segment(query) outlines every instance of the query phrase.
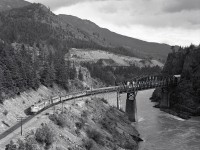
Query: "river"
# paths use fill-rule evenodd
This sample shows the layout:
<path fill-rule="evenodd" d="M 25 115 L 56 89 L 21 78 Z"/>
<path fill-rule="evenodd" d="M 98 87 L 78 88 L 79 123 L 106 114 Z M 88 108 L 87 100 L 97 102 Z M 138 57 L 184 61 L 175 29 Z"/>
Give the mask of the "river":
<path fill-rule="evenodd" d="M 166 113 L 161 111 L 160 110 L 153 107 L 156 103 L 152 103 L 149 99 L 151 97 L 153 90 L 145 90 L 147 91 L 142 91 L 138 93 L 136 98 L 137 108 L 137 123 L 135 123 L 138 130 L 141 135 L 141 137 L 144 141 L 140 143 L 139 150 L 200 150 L 200 117 L 193 118 L 189 120 L 184 120 Z"/>
<path fill-rule="evenodd" d="M 138 122 L 134 123 L 141 136 L 144 141 L 139 143 L 139 150 L 200 150 L 200 117 L 194 117 L 188 120 L 184 120 L 161 111 L 158 109 L 153 107 L 156 103 L 152 103 L 149 99 L 154 91 L 152 90 L 142 91 L 138 92 L 136 99 L 137 107 L 137 121 Z M 110 104 L 116 106 L 116 93 L 110 93 L 108 94 L 103 94 L 104 98 L 108 99 Z M 125 105 L 126 94 L 120 95 L 121 106 L 124 111 Z"/>

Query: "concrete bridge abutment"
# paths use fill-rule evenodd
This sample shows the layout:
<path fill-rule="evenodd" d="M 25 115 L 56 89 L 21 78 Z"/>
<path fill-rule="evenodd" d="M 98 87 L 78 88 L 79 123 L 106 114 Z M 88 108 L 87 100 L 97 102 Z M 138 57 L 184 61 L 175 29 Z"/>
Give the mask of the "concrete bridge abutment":
<path fill-rule="evenodd" d="M 137 111 L 136 106 L 136 93 L 134 92 L 130 92 L 132 93 L 127 93 L 127 94 L 126 104 L 125 111 L 128 116 L 129 120 L 132 122 L 136 122 L 136 109 Z"/>
<path fill-rule="evenodd" d="M 159 103 L 160 108 L 169 108 L 170 106 L 170 93 L 169 88 L 164 88 L 163 86 L 162 91 L 161 93 L 162 95 L 161 99 Z"/>

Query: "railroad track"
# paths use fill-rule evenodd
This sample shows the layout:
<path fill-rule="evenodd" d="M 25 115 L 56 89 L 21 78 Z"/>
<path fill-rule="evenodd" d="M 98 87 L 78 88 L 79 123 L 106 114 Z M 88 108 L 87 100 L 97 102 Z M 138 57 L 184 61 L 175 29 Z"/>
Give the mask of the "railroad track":
<path fill-rule="evenodd" d="M 22 120 L 22 125 L 26 123 L 42 112 L 50 108 L 63 102 L 68 101 L 79 98 L 86 97 L 92 95 L 96 95 L 102 93 L 108 93 L 113 92 L 118 90 L 116 89 L 109 89 L 109 87 L 106 89 L 105 87 L 104 90 L 96 91 L 96 93 L 86 93 L 85 95 L 77 96 L 67 99 L 51 104 L 48 106 L 44 108 L 35 114 L 27 117 L 27 118 Z M 122 90 L 117 92 L 125 93 L 130 92 L 132 92 L 133 90 L 137 90 L 138 91 L 150 89 L 162 86 L 165 87 L 163 86 L 168 86 L 168 84 L 166 83 L 164 84 L 160 83 L 159 85 L 153 84 L 155 85 L 150 85 L 149 86 L 148 81 L 146 85 L 142 85 L 138 87 L 139 83 L 136 87 L 136 89 L 134 87 L 130 88 L 125 88 Z M 1 134 L 0 135 L 0 140 L 1 140 L 17 129 L 21 126 L 21 122 L 20 122 L 16 124 Z M 109 91 L 107 90 L 108 88 L 109 90 Z"/>
<path fill-rule="evenodd" d="M 22 120 L 22 125 L 23 125 L 32 119 L 39 114 L 48 109 L 52 107 L 62 103 L 62 101 L 58 101 L 60 102 L 54 103 L 44 108 L 35 114 L 31 115 L 26 118 Z M 18 129 L 20 126 L 21 128 L 21 122 L 18 123 L 11 127 L 7 130 L 1 134 L 0 135 L 0 140 L 1 140 L 3 139 L 14 131 Z M 92 95 L 96 95 L 101 93 L 97 93 L 95 94 L 88 94 L 81 96 L 74 97 L 69 99 L 64 100 L 63 102 L 69 101 L 74 99 L 86 97 Z M 109 92 L 105 92 L 103 93 L 107 93 Z M 114 91 L 109 91 L 112 92 Z"/>

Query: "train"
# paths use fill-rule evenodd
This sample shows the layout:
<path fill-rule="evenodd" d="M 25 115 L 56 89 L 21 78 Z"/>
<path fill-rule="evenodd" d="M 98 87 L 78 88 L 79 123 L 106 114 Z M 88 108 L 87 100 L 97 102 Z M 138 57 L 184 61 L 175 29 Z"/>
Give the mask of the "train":
<path fill-rule="evenodd" d="M 169 81 L 165 79 L 161 80 L 159 80 L 156 78 L 152 80 L 151 81 L 151 77 L 149 80 L 142 80 L 135 82 L 137 81 L 129 81 L 123 84 L 123 86 L 114 86 L 101 88 L 95 89 L 86 90 L 81 92 L 77 92 L 71 93 L 61 97 L 57 96 L 50 99 L 46 99 L 42 100 L 35 104 L 30 107 L 30 112 L 34 114 L 37 113 L 45 108 L 52 106 L 52 105 L 73 99 L 82 97 L 96 94 L 105 93 L 115 91 L 122 91 L 128 89 L 136 88 L 140 90 L 142 89 L 153 88 L 157 87 L 161 85 L 165 85 Z M 173 78 L 173 82 L 176 80 L 178 83 L 180 80 L 180 75 L 174 75 Z"/>
<path fill-rule="evenodd" d="M 82 97 L 91 95 L 103 93 L 115 91 L 118 89 L 119 89 L 120 86 L 114 86 L 110 87 L 107 87 L 95 89 L 83 91 L 81 92 L 77 92 L 71 93 L 61 97 L 57 96 L 50 99 L 45 99 L 41 100 L 35 104 L 30 107 L 30 112 L 34 114 L 37 113 L 47 107 L 57 103 L 62 103 L 60 102 L 65 101 L 73 99 Z"/>

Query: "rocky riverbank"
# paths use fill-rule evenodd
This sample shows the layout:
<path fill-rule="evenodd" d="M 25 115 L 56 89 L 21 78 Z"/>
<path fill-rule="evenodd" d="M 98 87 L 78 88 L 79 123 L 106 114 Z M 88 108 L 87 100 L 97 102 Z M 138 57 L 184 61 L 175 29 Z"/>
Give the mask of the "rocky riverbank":
<path fill-rule="evenodd" d="M 157 102 L 157 104 L 153 107 L 157 108 L 161 109 L 160 110 L 173 115 L 179 117 L 183 119 L 187 119 L 191 118 L 192 113 L 188 111 L 182 111 L 184 110 L 180 108 L 182 107 L 178 105 L 168 108 L 161 108 L 159 103 L 161 99 L 161 88 L 156 88 L 158 89 L 155 89 L 153 93 L 151 98 L 149 99 L 153 102 Z"/>

